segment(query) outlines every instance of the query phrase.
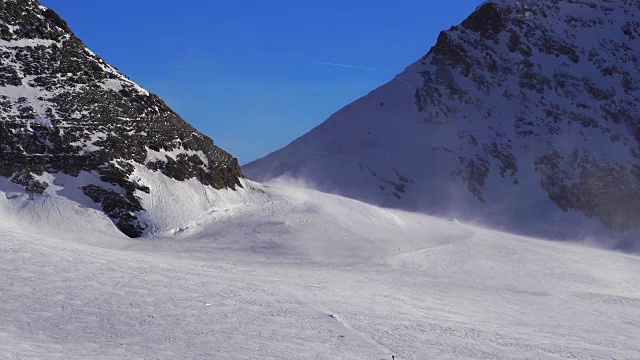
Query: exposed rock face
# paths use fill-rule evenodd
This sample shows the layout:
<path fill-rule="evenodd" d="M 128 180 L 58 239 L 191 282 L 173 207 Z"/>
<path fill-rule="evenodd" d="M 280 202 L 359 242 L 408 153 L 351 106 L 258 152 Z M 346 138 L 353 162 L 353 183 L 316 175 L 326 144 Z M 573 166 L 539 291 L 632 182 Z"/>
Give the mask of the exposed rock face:
<path fill-rule="evenodd" d="M 561 0 L 539 1 L 502 0 L 485 2 L 461 24 L 441 33 L 435 46 L 425 56 L 387 84 L 335 114 L 326 122 L 283 149 L 244 167 L 249 176 L 264 180 L 284 174 L 311 179 L 323 189 L 390 206 L 454 214 L 499 224 L 517 230 L 526 225 L 530 233 L 551 224 L 550 218 L 556 219 L 556 230 L 571 232 L 565 222 L 581 219 L 618 233 L 640 228 L 640 2 L 636 0 L 604 1 Z M 356 168 L 360 163 L 383 179 L 398 171 L 416 181 L 399 200 L 390 191 L 377 189 L 384 184 Z"/>
<path fill-rule="evenodd" d="M 94 184 L 85 184 L 82 188 L 86 196 L 102 204 L 103 209 L 123 232 L 132 237 L 141 235 L 147 225 L 138 215 L 145 210 L 135 192 L 149 190 L 131 178 L 136 163 L 177 180 L 196 178 L 201 182 L 217 189 L 238 187 L 242 176 L 237 160 L 213 144 L 212 140 L 189 125 L 156 96 L 139 87 L 86 48 L 56 13 L 39 5 L 36 0 L 2 0 L 0 7 L 0 176 L 7 177 L 31 193 L 40 194 L 50 185 L 42 175 L 60 173 L 77 176 L 82 172 L 95 172 L 102 182 Z"/>
<path fill-rule="evenodd" d="M 485 3 L 458 27 L 444 33 L 436 45 L 423 60 L 435 68 L 436 77 L 430 69 L 421 72 L 425 82 L 421 89 L 422 108 L 429 104 L 441 108 L 451 99 L 467 104 L 477 104 L 477 112 L 464 114 L 461 118 L 472 119 L 480 115 L 489 122 L 488 130 L 497 133 L 502 131 L 508 136 L 498 136 L 498 142 L 481 144 L 480 157 L 487 163 L 496 163 L 504 179 L 504 167 L 514 164 L 508 176 L 517 177 L 512 143 L 525 150 L 533 138 L 541 139 L 533 142 L 541 153 L 535 158 L 536 171 L 540 177 L 540 185 L 562 211 L 577 210 L 588 216 L 597 218 L 608 228 L 621 231 L 640 226 L 640 181 L 638 177 L 640 130 L 639 99 L 640 47 L 633 37 L 634 16 L 640 15 L 640 3 L 635 1 L 601 2 L 557 0 L 531 3 L 507 1 Z M 482 201 L 483 183 L 489 172 L 485 171 L 478 175 L 468 171 L 465 179 L 471 191 Z M 588 142 L 598 139 L 600 147 L 578 146 L 560 150 L 563 136 Z M 439 114 L 427 113 L 427 120 L 444 117 L 453 120 L 457 117 L 445 110 Z M 606 154 L 613 143 L 619 143 L 624 152 L 620 154 Z M 513 110 L 513 119 L 498 120 L 505 108 Z M 472 164 L 478 160 L 461 153 L 461 163 Z M 454 79 L 459 71 L 465 79 Z M 518 87 L 508 86 L 516 82 Z M 502 93 L 502 97 L 493 96 Z"/>

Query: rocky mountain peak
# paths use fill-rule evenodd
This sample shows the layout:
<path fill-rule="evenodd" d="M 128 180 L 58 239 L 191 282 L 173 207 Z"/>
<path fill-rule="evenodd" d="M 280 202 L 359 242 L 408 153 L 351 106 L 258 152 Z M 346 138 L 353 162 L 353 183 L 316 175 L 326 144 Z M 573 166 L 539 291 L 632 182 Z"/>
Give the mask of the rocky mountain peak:
<path fill-rule="evenodd" d="M 517 177 L 516 152 L 530 152 L 533 147 L 542 154 L 534 161 L 536 173 L 542 176 L 540 184 L 554 202 L 565 212 L 576 210 L 598 219 L 608 228 L 623 231 L 640 226 L 638 182 L 640 118 L 636 115 L 638 99 L 639 47 L 632 32 L 639 26 L 634 16 L 640 12 L 638 1 L 602 2 L 578 1 L 522 2 L 521 1 L 485 2 L 459 26 L 441 34 L 437 44 L 423 60 L 423 64 L 433 66 L 420 72 L 425 81 L 419 94 L 422 108 L 427 108 L 427 103 L 444 105 L 443 97 L 454 98 L 465 104 L 476 104 L 476 110 L 457 116 L 446 110 L 436 115 L 449 121 L 461 117 L 469 121 L 481 114 L 490 124 L 487 130 L 496 134 L 498 141 L 482 144 L 484 156 L 462 160 L 467 169 L 464 178 L 470 190 L 483 202 L 484 183 L 489 174 L 488 164 L 497 161 L 501 176 Z M 608 147 L 625 147 L 611 154 Z M 597 142 L 595 147 L 579 143 Z M 446 94 L 437 94 L 435 86 Z M 433 111 L 426 120 L 433 121 Z"/>
<path fill-rule="evenodd" d="M 561 0 L 539 1 L 496 0 L 483 3 L 461 24 L 441 33 L 429 52 L 388 83 L 336 113 L 324 123 L 286 147 L 245 167 L 250 176 L 264 180 L 283 175 L 306 178 L 322 189 L 382 205 L 462 217 L 523 232 L 555 236 L 575 236 L 580 229 L 601 229 L 608 234 L 623 234 L 640 228 L 640 58 L 640 2 L 635 0 L 603 1 Z"/>
<path fill-rule="evenodd" d="M 100 205 L 121 231 L 132 237 L 140 236 L 148 226 L 139 194 L 152 191 L 135 177 L 136 169 L 142 168 L 179 181 L 196 179 L 203 184 L 218 189 L 239 187 L 242 174 L 236 158 L 214 145 L 212 140 L 189 125 L 160 99 L 128 79 L 87 48 L 71 31 L 65 21 L 52 10 L 44 7 L 34 0 L 0 1 L 0 141 L 0 175 L 23 187 L 29 193 L 42 196 L 49 188 L 65 186 L 55 181 L 64 175 L 77 179 L 83 194 Z"/>

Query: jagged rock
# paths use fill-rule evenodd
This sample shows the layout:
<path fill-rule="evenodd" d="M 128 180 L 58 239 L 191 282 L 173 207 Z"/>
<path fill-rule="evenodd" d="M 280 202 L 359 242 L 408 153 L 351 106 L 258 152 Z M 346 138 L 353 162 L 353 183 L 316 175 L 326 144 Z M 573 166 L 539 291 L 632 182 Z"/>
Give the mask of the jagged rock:
<path fill-rule="evenodd" d="M 482 5 L 466 19 L 460 24 L 465 28 L 480 34 L 481 37 L 486 38 L 497 35 L 503 30 L 504 24 L 504 20 L 502 16 L 501 9 L 497 4 L 491 2 L 487 2 Z"/>
<path fill-rule="evenodd" d="M 52 10 L 43 7 L 34 0 L 3 0 L 0 7 L 0 176 L 7 177 L 33 194 L 41 194 L 50 184 L 33 176 L 48 173 L 62 173 L 77 177 L 82 172 L 96 172 L 105 185 L 88 184 L 82 188 L 85 194 L 98 203 L 124 233 L 133 237 L 141 235 L 145 227 L 138 215 L 144 210 L 137 196 L 136 191 L 150 192 L 149 188 L 135 184 L 131 177 L 137 163 L 177 180 L 197 179 L 204 184 L 218 189 L 239 187 L 242 174 L 236 159 L 216 146 L 211 139 L 196 130 L 182 119 L 159 98 L 136 85 L 88 49 L 71 31 L 65 21 Z"/>

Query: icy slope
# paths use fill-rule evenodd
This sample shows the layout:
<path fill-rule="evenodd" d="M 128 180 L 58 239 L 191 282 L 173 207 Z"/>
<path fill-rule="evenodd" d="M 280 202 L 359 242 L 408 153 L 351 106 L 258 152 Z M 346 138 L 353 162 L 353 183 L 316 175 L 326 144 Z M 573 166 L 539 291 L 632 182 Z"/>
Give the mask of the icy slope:
<path fill-rule="evenodd" d="M 55 12 L 42 6 L 35 0 L 0 1 L 0 140 L 0 178 L 7 178 L 39 202 L 47 193 L 74 193 L 74 200 L 83 205 L 89 200 L 105 212 L 122 232 L 132 237 L 139 236 L 157 226 L 152 220 L 162 215 L 151 212 L 141 199 L 159 196 L 137 179 L 135 173 L 142 165 L 155 172 L 150 181 L 166 177 L 180 181 L 199 182 L 202 188 L 236 189 L 242 176 L 236 159 L 215 145 L 211 139 L 200 133 L 182 119 L 159 98 L 140 87 L 88 49 Z M 58 189 L 66 183 L 73 183 L 74 188 Z M 76 197 L 78 188 L 82 193 Z"/>
<path fill-rule="evenodd" d="M 555 236 L 572 236 L 599 231 L 621 234 L 636 230 L 640 225 L 640 122 L 638 105 L 640 97 L 640 27 L 638 1 L 527 1 L 504 0 L 485 2 L 462 24 L 441 33 L 437 42 L 428 54 L 383 86 L 339 111 L 322 124 L 284 148 L 242 168 L 245 173 L 256 180 L 267 180 L 284 175 L 307 180 L 319 189 L 386 206 L 481 220 L 485 223 L 515 230 Z"/>
<path fill-rule="evenodd" d="M 509 235 L 423 215 L 387 210 L 336 196 L 278 184 L 267 186 L 244 182 L 246 201 L 215 208 L 187 224 L 165 231 L 161 238 L 130 240 L 122 235 L 68 233 L 67 237 L 34 235 L 26 228 L 0 224 L 0 358 L 5 359 L 309 359 L 390 359 L 393 353 L 397 359 L 640 359 L 640 347 L 637 341 L 640 324 L 640 258 L 568 243 L 555 243 Z M 94 212 L 68 214 L 76 221 L 94 222 Z M 103 214 L 102 225 L 109 222 Z"/>

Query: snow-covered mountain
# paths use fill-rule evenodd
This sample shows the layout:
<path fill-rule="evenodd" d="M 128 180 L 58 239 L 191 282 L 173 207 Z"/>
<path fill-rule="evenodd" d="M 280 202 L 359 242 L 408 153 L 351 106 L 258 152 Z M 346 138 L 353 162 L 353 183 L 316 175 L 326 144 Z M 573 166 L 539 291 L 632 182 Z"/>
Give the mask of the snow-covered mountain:
<path fill-rule="evenodd" d="M 0 5 L 0 165 L 0 189 L 8 193 L 8 207 L 33 209 L 43 206 L 67 206 L 67 200 L 104 211 L 122 232 L 132 237 L 157 229 L 158 223 L 171 224 L 173 216 L 184 217 L 185 210 L 210 208 L 210 202 L 206 195 L 214 189 L 235 189 L 240 186 L 241 171 L 236 159 L 216 146 L 211 139 L 196 130 L 184 121 L 159 98 L 138 86 L 84 46 L 55 12 L 42 6 L 35 0 L 1 0 Z M 166 194 L 181 192 L 173 201 Z"/>
<path fill-rule="evenodd" d="M 572 0 L 529 1 L 500 0 L 484 2 L 461 24 L 441 33 L 436 43 L 427 54 L 388 83 L 339 111 L 322 124 L 282 149 L 243 167 L 245 174 L 257 180 L 267 180 L 282 176 L 304 179 L 319 189 L 382 205 L 472 219 L 518 231 L 557 236 L 577 236 L 577 231 L 628 234 L 640 226 L 640 6 L 637 0 L 602 1 Z"/>

